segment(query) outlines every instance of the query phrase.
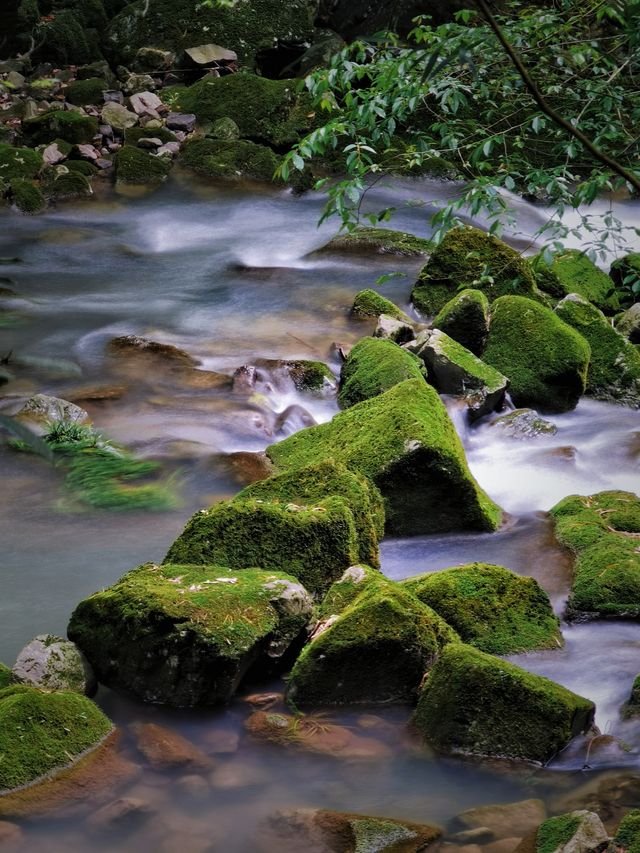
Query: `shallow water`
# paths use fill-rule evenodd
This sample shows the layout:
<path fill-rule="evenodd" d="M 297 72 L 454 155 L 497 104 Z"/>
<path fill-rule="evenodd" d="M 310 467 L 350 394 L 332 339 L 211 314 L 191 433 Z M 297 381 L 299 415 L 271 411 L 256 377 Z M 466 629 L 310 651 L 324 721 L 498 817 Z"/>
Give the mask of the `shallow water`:
<path fill-rule="evenodd" d="M 20 298 L 11 302 L 15 323 L 0 327 L 0 358 L 10 352 L 16 382 L 1 389 L 0 408 L 16 408 L 20 395 L 41 391 L 62 396 L 81 386 L 124 384 L 128 389 L 122 399 L 85 404 L 99 430 L 143 454 L 158 459 L 180 485 L 182 505 L 173 512 L 120 514 L 73 510 L 65 499 L 62 476 L 37 459 L 0 447 L 4 501 L 0 513 L 0 659 L 10 663 L 23 645 L 38 632 L 64 633 L 74 603 L 144 560 L 159 560 L 194 509 L 240 488 L 219 457 L 235 450 L 260 450 L 277 437 L 276 415 L 292 403 L 302 404 L 318 423 L 335 413 L 334 399 L 305 397 L 289 387 L 267 387 L 257 403 L 224 391 L 188 387 L 163 373 L 133 371 L 105 355 L 105 343 L 116 335 L 136 333 L 182 347 L 200 360 L 203 369 L 227 373 L 255 358 L 327 358 L 337 368 L 331 342 L 351 343 L 370 329 L 347 319 L 352 296 L 384 272 L 399 270 L 406 275 L 384 284 L 383 292 L 403 306 L 420 261 L 394 258 L 310 255 L 332 235 L 334 226 L 316 229 L 320 201 L 253 189 L 224 190 L 173 182 L 149 197 L 126 200 L 110 196 L 89 205 L 66 207 L 36 219 L 0 214 L 0 257 L 22 259 L 0 267 Z M 564 627 L 564 649 L 515 657 L 520 665 L 548 676 L 597 701 L 600 728 L 624 738 L 630 749 L 603 753 L 582 743 L 554 761 L 554 770 L 507 769 L 434 757 L 407 730 L 410 708 L 377 709 L 329 715 L 375 742 L 370 759 L 335 759 L 257 743 L 242 732 L 249 706 L 240 698 L 227 709 L 195 713 L 143 706 L 103 689 L 97 699 L 124 732 L 122 749 L 139 765 L 139 777 L 118 793 L 146 800 L 155 812 L 151 820 L 122 834 L 91 832 L 85 812 L 25 824 L 25 850 L 275 851 L 257 827 L 274 809 L 301 804 L 447 824 L 462 808 L 541 795 L 557 811 L 559 799 L 610 766 L 640 770 L 640 728 L 619 720 L 619 710 L 639 669 L 640 625 L 609 622 Z M 637 412 L 584 400 L 573 413 L 554 417 L 558 434 L 524 443 L 502 436 L 487 421 L 469 429 L 453 411 L 475 476 L 511 517 L 503 530 L 493 535 L 455 535 L 386 540 L 381 547 L 383 570 L 394 579 L 476 560 L 502 564 L 540 580 L 560 613 L 568 590 L 572 563 L 554 539 L 545 511 L 566 494 L 639 487 L 640 418 Z M 130 724 L 151 719 L 171 727 L 202 747 L 214 762 L 199 787 L 180 779 L 190 773 L 152 771 L 136 749 Z M 426 235 L 426 207 L 414 205 L 400 210 L 393 226 Z M 219 730 L 240 735 L 236 753 L 215 755 L 214 736 Z M 417 201 L 429 191 L 444 197 L 452 186 L 410 184 L 403 191 Z M 520 220 L 525 231 L 536 227 L 545 211 L 520 204 Z M 232 766 L 243 781 L 238 787 L 220 788 L 220 770 Z M 397 187 L 378 191 L 380 206 L 397 197 Z M 624 208 L 628 219 L 638 215 L 638 205 Z M 279 682 L 250 689 L 281 689 Z"/>

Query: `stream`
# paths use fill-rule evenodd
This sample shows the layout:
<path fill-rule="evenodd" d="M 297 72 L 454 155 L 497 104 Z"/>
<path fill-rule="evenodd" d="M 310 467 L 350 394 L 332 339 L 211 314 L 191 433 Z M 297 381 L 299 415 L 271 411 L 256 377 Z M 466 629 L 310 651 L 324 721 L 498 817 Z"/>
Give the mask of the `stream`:
<path fill-rule="evenodd" d="M 8 354 L 16 380 L 0 389 L 0 410 L 10 411 L 18 397 L 40 392 L 61 396 L 89 386 L 126 386 L 119 398 L 83 403 L 98 430 L 144 457 L 156 459 L 179 486 L 181 506 L 164 513 L 78 511 L 64 502 L 63 475 L 39 458 L 0 447 L 3 498 L 0 510 L 0 660 L 11 665 L 20 649 L 37 633 L 64 633 L 74 604 L 142 562 L 160 560 L 193 511 L 240 489 L 223 454 L 261 450 L 296 426 L 279 428 L 276 415 L 294 403 L 303 406 L 317 422 L 328 421 L 337 409 L 334 399 L 303 396 L 291 388 L 265 388 L 268 411 L 226 391 L 190 387 L 161 373 L 137 372 L 105 355 L 105 344 L 116 335 L 137 334 L 181 347 L 200 360 L 202 369 L 228 374 L 257 358 L 307 358 L 324 360 L 339 371 L 334 343 L 349 345 L 371 329 L 347 316 L 354 295 L 384 272 L 401 272 L 380 290 L 409 312 L 407 297 L 421 259 L 312 253 L 336 233 L 333 222 L 317 228 L 321 200 L 252 187 L 220 188 L 177 177 L 151 195 L 125 198 L 113 194 L 30 218 L 0 211 L 0 286 L 16 290 L 0 317 L 0 358 Z M 555 814 L 583 789 L 608 791 L 623 779 L 640 779 L 640 723 L 620 720 L 620 709 L 640 668 L 640 624 L 611 621 L 563 626 L 564 648 L 512 657 L 520 666 L 549 677 L 596 702 L 599 729 L 622 740 L 597 749 L 579 741 L 544 769 L 449 759 L 431 754 L 407 728 L 410 708 L 359 708 L 328 715 L 378 744 L 368 756 L 337 758 L 257 742 L 244 733 L 243 722 L 251 711 L 244 694 L 281 689 L 281 683 L 247 685 L 228 708 L 194 712 L 145 706 L 101 687 L 96 700 L 123 732 L 121 749 L 140 769 L 117 795 L 144 799 L 154 816 L 127 830 L 97 833 L 86 808 L 24 823 L 25 850 L 239 852 L 276 853 L 259 827 L 276 809 L 301 806 L 376 814 L 447 826 L 463 808 L 540 797 Z M 452 401 L 447 401 L 476 479 L 508 513 L 508 521 L 498 533 L 387 539 L 381 544 L 382 570 L 394 580 L 476 560 L 496 563 L 539 579 L 559 613 L 570 589 L 571 559 L 555 541 L 546 511 L 566 494 L 640 488 L 640 414 L 629 409 L 584 399 L 572 413 L 551 417 L 558 433 L 522 442 L 498 432 L 487 419 L 469 428 Z M 185 779 L 189 771 L 151 769 L 137 752 L 130 726 L 137 721 L 156 721 L 186 736 L 213 759 L 206 786 Z M 445 198 L 452 186 L 433 181 L 380 188 L 369 203 L 380 208 L 402 195 L 413 203 L 399 209 L 391 225 L 427 237 L 428 197 Z M 546 211 L 519 201 L 520 246 L 543 220 Z M 640 224 L 640 203 L 615 207 L 627 224 Z"/>

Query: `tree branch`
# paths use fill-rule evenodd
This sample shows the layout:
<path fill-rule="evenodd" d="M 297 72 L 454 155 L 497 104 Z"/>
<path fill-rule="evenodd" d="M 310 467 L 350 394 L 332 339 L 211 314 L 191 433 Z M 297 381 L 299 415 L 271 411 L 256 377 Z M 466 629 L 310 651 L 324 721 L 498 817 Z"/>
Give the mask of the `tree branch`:
<path fill-rule="evenodd" d="M 600 162 L 622 178 L 640 194 L 640 179 L 610 156 L 601 150 L 581 131 L 560 115 L 545 99 L 519 56 L 505 35 L 490 9 L 486 0 L 474 0 L 515 67 L 527 89 L 543 113 L 555 123 L 576 139 Z"/>

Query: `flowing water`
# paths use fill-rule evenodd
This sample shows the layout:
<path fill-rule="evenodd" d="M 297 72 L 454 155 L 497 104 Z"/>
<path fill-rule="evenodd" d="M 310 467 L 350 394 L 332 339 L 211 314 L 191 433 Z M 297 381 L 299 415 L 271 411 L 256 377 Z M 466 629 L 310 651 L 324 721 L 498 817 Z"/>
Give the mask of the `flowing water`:
<path fill-rule="evenodd" d="M 292 404 L 302 405 L 317 422 L 328 420 L 336 410 L 334 399 L 301 396 L 291 387 L 266 384 L 257 403 L 226 391 L 192 387 L 164 371 L 137 370 L 105 355 L 105 344 L 116 335 L 138 334 L 183 348 L 201 361 L 201 368 L 228 374 L 257 358 L 307 358 L 327 360 L 337 369 L 334 343 L 350 344 L 370 329 L 347 318 L 353 295 L 385 272 L 402 272 L 381 290 L 404 307 L 419 260 L 312 253 L 333 234 L 333 225 L 316 229 L 320 201 L 252 188 L 228 190 L 174 181 L 150 196 L 130 199 L 107 196 L 91 204 L 65 207 L 35 219 L 0 215 L 0 285 L 14 290 L 0 314 L 0 358 L 7 356 L 16 381 L 2 388 L 1 409 L 14 410 L 23 396 L 40 391 L 65 397 L 86 386 L 122 386 L 116 398 L 85 404 L 98 430 L 145 456 L 160 460 L 179 488 L 182 505 L 166 513 L 80 512 L 66 501 L 62 475 L 37 458 L 0 447 L 3 499 L 0 514 L 0 660 L 11 663 L 22 646 L 38 632 L 64 633 L 70 612 L 82 597 L 113 582 L 126 570 L 148 560 L 160 560 L 192 511 L 240 488 L 223 456 L 239 450 L 258 450 L 300 425 L 294 418 L 282 424 L 276 416 Z M 521 666 L 552 678 L 597 702 L 600 729 L 625 739 L 626 749 L 610 742 L 604 750 L 579 742 L 544 770 L 505 767 L 437 757 L 422 746 L 408 729 L 409 707 L 333 713 L 328 717 L 367 739 L 369 755 L 337 758 L 257 743 L 244 733 L 243 724 L 251 709 L 241 694 L 228 708 L 191 712 L 144 706 L 102 688 L 96 699 L 123 731 L 121 748 L 139 771 L 117 794 L 145 800 L 154 815 L 144 823 L 105 833 L 91 827 L 89 807 L 24 824 L 26 850 L 276 851 L 259 827 L 272 811 L 293 806 L 322 807 L 446 824 L 465 807 L 541 796 L 555 812 L 583 788 L 608 790 L 623 778 L 640 778 L 640 727 L 620 720 L 620 708 L 640 667 L 640 624 L 606 622 L 563 627 L 564 649 L 514 657 Z M 486 421 L 468 429 L 453 401 L 448 403 L 476 478 L 509 514 L 508 524 L 494 535 L 450 535 L 386 540 L 382 545 L 382 568 L 393 579 L 476 560 L 494 562 L 539 579 L 560 613 L 570 583 L 571 561 L 555 541 L 546 511 L 564 495 L 613 488 L 637 490 L 640 480 L 640 417 L 635 411 L 584 400 L 574 412 L 553 418 L 558 433 L 526 442 L 507 437 Z M 137 750 L 130 726 L 137 721 L 158 721 L 189 738 L 211 757 L 211 769 L 203 773 L 152 770 Z M 427 205 L 417 203 L 426 196 L 445 198 L 452 185 L 411 183 L 401 189 L 413 204 L 400 208 L 393 225 L 426 236 Z M 519 202 L 519 221 L 525 235 L 537 229 L 546 212 Z M 372 203 L 382 206 L 398 199 L 398 186 L 381 189 Z M 619 205 L 620 214 L 631 224 L 640 218 L 638 205 Z M 245 689 L 280 690 L 280 682 Z"/>

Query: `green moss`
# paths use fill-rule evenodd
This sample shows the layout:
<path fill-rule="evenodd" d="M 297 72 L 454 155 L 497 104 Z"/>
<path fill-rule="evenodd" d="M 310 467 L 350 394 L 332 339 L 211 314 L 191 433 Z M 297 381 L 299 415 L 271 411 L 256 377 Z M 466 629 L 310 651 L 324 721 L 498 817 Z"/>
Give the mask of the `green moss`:
<path fill-rule="evenodd" d="M 463 641 L 485 652 L 501 655 L 511 654 L 537 649 L 556 648 L 563 643 L 558 620 L 554 614 L 547 595 L 535 579 L 518 575 L 503 567 L 481 563 L 474 563 L 410 578 L 402 585 L 435 611 L 456 630 Z"/>
<path fill-rule="evenodd" d="M 261 181 L 271 182 L 280 160 L 268 147 L 243 140 L 229 141 L 206 139 L 199 139 L 188 142 L 182 151 L 181 163 L 199 173 L 212 178 L 236 179 L 243 176 Z"/>
<path fill-rule="evenodd" d="M 629 853 L 639 853 L 640 849 L 640 809 L 632 809 L 623 819 L 619 825 L 614 838 L 614 841 L 617 846 L 625 849 Z"/>
<path fill-rule="evenodd" d="M 474 289 L 464 289 L 445 304 L 436 316 L 433 322 L 433 327 L 441 330 L 477 356 L 481 356 L 485 347 L 489 329 L 489 301 L 482 291 Z"/>
<path fill-rule="evenodd" d="M 414 717 L 414 724 L 429 742 L 438 749 L 469 754 L 546 762 L 565 746 L 575 736 L 587 730 L 592 724 L 595 708 L 592 702 L 543 677 L 527 672 L 512 664 L 460 643 L 453 643 L 445 647 L 426 680 Z"/>
<path fill-rule="evenodd" d="M 338 704 L 403 702 L 414 699 L 424 674 L 432 665 L 443 646 L 458 639 L 454 631 L 436 614 L 399 586 L 388 582 L 382 589 L 366 589 L 338 618 L 304 648 L 291 673 L 287 689 L 287 700 L 296 707 L 320 706 Z"/>
<path fill-rule="evenodd" d="M 557 299 L 562 299 L 570 294 L 578 294 L 604 311 L 615 312 L 618 307 L 617 297 L 611 293 L 613 287 L 611 278 L 598 267 L 580 250 L 568 249 L 553 256 L 551 265 L 546 264 L 542 253 L 533 258 L 531 262 L 538 286 L 544 292 Z"/>
<path fill-rule="evenodd" d="M 558 432 L 556 425 L 549 421 L 542 418 L 533 409 L 516 409 L 495 419 L 490 425 L 500 430 L 507 436 L 520 440 L 526 440 L 535 438 L 540 435 L 554 435 Z"/>
<path fill-rule="evenodd" d="M 170 170 L 170 165 L 163 159 L 129 145 L 125 145 L 114 156 L 116 180 L 125 184 L 152 184 L 164 181 Z"/>
<path fill-rule="evenodd" d="M 500 296 L 517 294 L 536 298 L 537 294 L 536 284 L 529 264 L 520 254 L 492 235 L 471 227 L 452 229 L 434 250 L 428 262 L 421 272 L 412 292 L 412 300 L 416 308 L 425 315 L 437 314 L 463 287 L 481 290 L 491 301 Z"/>
<path fill-rule="evenodd" d="M 351 310 L 352 317 L 359 319 L 363 319 L 376 318 L 383 314 L 405 322 L 412 323 L 412 320 L 392 302 L 371 289 L 367 289 L 357 293 Z"/>
<path fill-rule="evenodd" d="M 87 198 L 92 195 L 92 188 L 88 179 L 78 171 L 69 171 L 68 173 L 60 175 L 54 180 L 48 190 L 48 195 L 58 201 L 69 199 Z"/>
<path fill-rule="evenodd" d="M 240 130 L 237 124 L 232 118 L 225 116 L 214 121 L 206 134 L 210 138 L 228 141 L 236 140 L 240 138 Z"/>
<path fill-rule="evenodd" d="M 47 693 L 21 684 L 0 689 L 0 792 L 28 784 L 48 773 L 66 766 L 82 753 L 100 742 L 112 730 L 112 724 L 93 702 L 78 694 L 69 692 Z"/>
<path fill-rule="evenodd" d="M 632 687 L 630 696 L 628 700 L 624 705 L 622 709 L 622 715 L 623 719 L 626 719 L 640 716 L 640 674 L 634 680 Z"/>
<path fill-rule="evenodd" d="M 36 177 L 40 171 L 43 165 L 43 159 L 39 152 L 26 148 L 13 147 L 11 145 L 0 143 L 0 178 L 4 181 L 10 181 L 20 178 L 32 179 Z"/>
<path fill-rule="evenodd" d="M 376 590 L 383 591 L 394 585 L 376 568 L 366 565 L 355 565 L 348 568 L 339 580 L 332 584 L 318 607 L 318 615 L 322 620 L 341 613 L 366 591 Z"/>
<path fill-rule="evenodd" d="M 176 141 L 175 134 L 165 127 L 152 128 L 145 128 L 137 126 L 125 128 L 124 135 L 125 144 L 136 147 L 141 138 L 155 138 L 160 139 L 163 144 L 171 141 Z"/>
<path fill-rule="evenodd" d="M 268 448 L 267 454 L 280 470 L 303 467 L 323 459 L 333 458 L 374 481 L 384 496 L 388 530 L 400 534 L 435 532 L 453 530 L 494 530 L 500 522 L 500 510 L 479 487 L 469 472 L 460 440 L 437 393 L 421 379 L 404 381 L 383 394 L 358 404 L 334 417 L 331 422 L 306 429 Z"/>
<path fill-rule="evenodd" d="M 389 340 L 368 337 L 359 341 L 351 351 L 342 367 L 338 400 L 340 407 L 344 409 L 382 393 L 401 382 L 410 379 L 424 380 L 426 372 L 421 362 L 416 356 Z"/>
<path fill-rule="evenodd" d="M 96 174 L 98 170 L 93 164 L 85 160 L 67 160 L 64 165 L 70 172 L 77 173 L 86 177 L 90 178 Z"/>
<path fill-rule="evenodd" d="M 568 616 L 640 618 L 640 554 L 637 547 L 640 530 L 640 499 L 633 493 L 610 491 L 590 496 L 568 496 L 550 510 L 556 525 L 556 537 L 576 555 L 573 584 L 567 606 Z"/>
<path fill-rule="evenodd" d="M 304 392 L 320 392 L 326 385 L 325 379 L 329 381 L 332 385 L 335 383 L 335 377 L 330 368 L 324 362 L 309 360 L 287 361 L 289 373 L 297 390 Z"/>
<path fill-rule="evenodd" d="M 376 254 L 410 257 L 421 257 L 427 255 L 432 247 L 432 242 L 408 233 L 389 229 L 368 227 L 360 227 L 351 232 L 337 235 L 319 251 L 326 252 L 342 252 L 367 255 Z"/>
<path fill-rule="evenodd" d="M 33 215 L 42 212 L 46 207 L 46 201 L 38 186 L 37 186 L 27 179 L 17 178 L 10 181 L 10 191 L 13 204 L 22 212 L 29 215 Z"/>
<path fill-rule="evenodd" d="M 150 563 L 132 570 L 112 586 L 93 595 L 81 602 L 72 614 L 68 629 L 68 637 L 78 644 L 94 668 L 100 681 L 110 686 L 127 690 L 143 700 L 180 706 L 212 704 L 230 699 L 246 669 L 259 658 L 265 666 L 269 654 L 278 657 L 303 630 L 310 616 L 310 602 L 294 578 L 287 574 L 248 569 L 239 572 L 215 565 L 191 566 L 168 564 L 161 566 Z M 280 606 L 288 592 L 292 594 L 289 608 Z"/>
<path fill-rule="evenodd" d="M 91 142 L 98 132 L 98 122 L 96 118 L 76 111 L 53 109 L 32 118 L 24 120 L 22 124 L 23 132 L 36 144 L 40 143 L 47 144 L 59 138 L 71 144 L 79 144 Z"/>
<path fill-rule="evenodd" d="M 91 13 L 101 9 L 102 19 L 97 28 L 103 28 L 106 24 L 103 7 L 99 0 L 83 0 L 71 8 L 57 10 L 53 16 L 38 27 L 38 34 L 42 42 L 38 55 L 48 60 L 65 65 L 79 65 L 92 62 L 101 57 L 100 40 L 96 26 L 97 17 Z"/>
<path fill-rule="evenodd" d="M 624 312 L 616 317 L 615 322 L 615 327 L 617 331 L 629 340 L 629 342 L 636 346 L 640 345 L 640 302 L 637 302 Z"/>
<path fill-rule="evenodd" d="M 543 822 L 538 829 L 536 837 L 536 853 L 554 853 L 558 850 L 564 848 L 573 837 L 580 826 L 581 821 L 579 816 L 572 814 L 567 814 L 561 816 L 550 818 Z"/>
<path fill-rule="evenodd" d="M 1 690 L 13 683 L 14 679 L 12 670 L 8 667 L 2 663 L 0 663 L 0 690 Z"/>
<path fill-rule="evenodd" d="M 108 88 L 103 78 L 93 78 L 73 81 L 67 88 L 65 92 L 67 101 L 72 104 L 81 106 L 89 104 L 98 105 L 103 103 L 103 92 Z"/>
<path fill-rule="evenodd" d="M 565 412 L 575 407 L 586 386 L 587 369 L 590 357 L 590 348 L 582 335 L 564 322 L 549 309 L 527 298 L 518 296 L 503 296 L 492 304 L 489 336 L 483 359 L 510 379 L 510 394 L 516 407 L 532 407 L 544 412 Z"/>
<path fill-rule="evenodd" d="M 622 293 L 626 294 L 627 288 L 626 280 L 631 277 L 635 280 L 640 279 L 640 252 L 633 252 L 622 256 L 614 261 L 611 265 L 609 274 L 615 286 Z"/>
<path fill-rule="evenodd" d="M 613 327 L 601 311 L 579 296 L 571 295 L 562 300 L 555 309 L 557 314 L 563 321 L 577 330 L 587 341 L 591 349 L 591 357 L 588 370 L 586 391 L 590 396 L 623 404 L 636 408 L 640 407 L 640 355 L 632 344 Z"/>

